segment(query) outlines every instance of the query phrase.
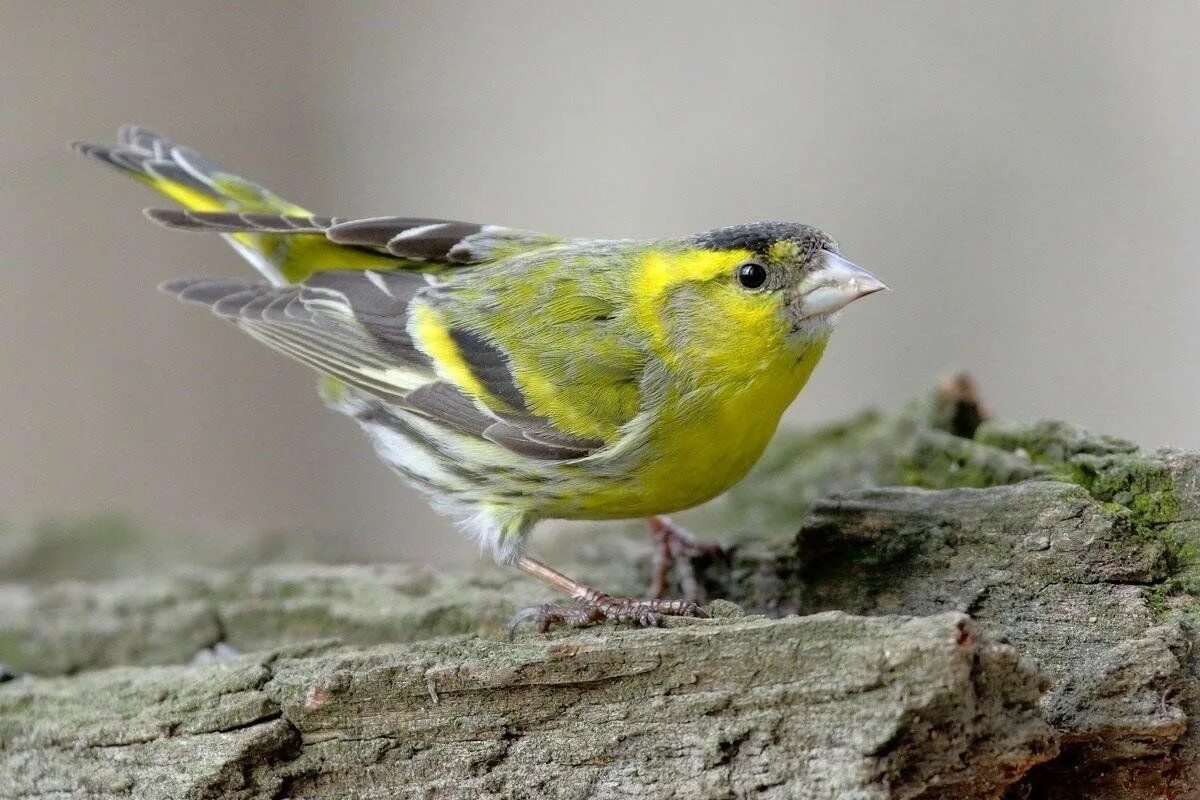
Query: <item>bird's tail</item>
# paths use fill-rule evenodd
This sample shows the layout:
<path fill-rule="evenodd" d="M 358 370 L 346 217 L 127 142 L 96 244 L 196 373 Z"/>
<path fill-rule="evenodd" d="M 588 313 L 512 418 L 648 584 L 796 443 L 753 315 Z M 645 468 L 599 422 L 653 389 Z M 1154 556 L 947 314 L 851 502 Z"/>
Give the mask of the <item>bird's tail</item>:
<path fill-rule="evenodd" d="M 114 167 L 191 210 L 307 215 L 307 210 L 232 172 L 190 148 L 178 145 L 152 131 L 138 125 L 126 125 L 119 128 L 116 145 L 101 145 L 88 142 L 75 142 L 71 147 L 84 155 Z M 229 233 L 223 237 L 261 273 L 274 284 L 295 283 L 322 269 L 393 268 L 394 262 L 359 250 L 336 245 L 319 234 Z"/>

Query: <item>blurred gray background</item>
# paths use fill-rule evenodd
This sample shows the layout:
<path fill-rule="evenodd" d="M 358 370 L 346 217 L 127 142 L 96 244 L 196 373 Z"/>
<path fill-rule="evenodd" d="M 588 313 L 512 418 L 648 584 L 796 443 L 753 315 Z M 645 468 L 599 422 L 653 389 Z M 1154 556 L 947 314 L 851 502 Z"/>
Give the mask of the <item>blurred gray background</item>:
<path fill-rule="evenodd" d="M 999 415 L 1020 418 L 1058 416 L 1150 445 L 1200 446 L 1200 46 L 1200 5 L 1193 2 L 968 3 L 964 2 L 638 3 L 22 2 L 0 1 L 0 160 L 0 414 L 0 517 L 67 520 L 112 512 L 184 532 L 278 528 L 320 531 L 351 551 L 444 562 L 467 557 L 471 549 L 377 462 L 351 422 L 322 410 L 310 374 L 215 320 L 155 293 L 163 278 L 246 271 L 219 239 L 171 233 L 143 221 L 138 209 L 161 202 L 145 189 L 66 152 L 75 137 L 108 141 L 121 122 L 142 121 L 322 213 L 431 215 L 596 236 L 663 236 L 768 217 L 804 221 L 828 229 L 851 258 L 881 274 L 896 290 L 851 308 L 812 382 L 790 413 L 791 424 L 838 418 L 865 407 L 893 408 L 949 370 L 968 368 Z"/>

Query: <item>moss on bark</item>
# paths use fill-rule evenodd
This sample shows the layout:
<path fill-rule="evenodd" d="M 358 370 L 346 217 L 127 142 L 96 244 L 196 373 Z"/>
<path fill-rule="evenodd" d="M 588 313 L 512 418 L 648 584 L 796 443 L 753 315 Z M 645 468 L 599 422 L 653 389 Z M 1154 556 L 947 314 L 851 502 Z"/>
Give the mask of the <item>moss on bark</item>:
<path fill-rule="evenodd" d="M 548 599 L 537 587 L 492 565 L 450 574 L 397 565 L 266 564 L 106 581 L 0 585 L 0 660 L 33 675 L 0 670 L 0 784 L 17 796 L 254 797 L 296 796 L 575 797 L 677 796 L 884 797 L 1143 798 L 1190 795 L 1200 783 L 1200 455 L 1170 451 L 1149 452 L 1060 423 L 1015 424 L 994 422 L 961 383 L 918 399 L 894 416 L 868 414 L 811 433 L 782 434 L 746 483 L 690 519 L 699 530 L 730 530 L 734 554 L 697 564 L 705 590 L 768 618 L 744 617 L 727 603 L 713 622 L 675 622 L 661 631 L 597 630 L 504 641 L 504 626 L 515 608 Z M 637 594 L 649 579 L 644 535 L 610 530 L 604 537 L 572 530 L 539 543 L 550 560 L 608 589 Z M 195 653 L 219 645 L 251 654 L 230 661 L 184 666 Z"/>

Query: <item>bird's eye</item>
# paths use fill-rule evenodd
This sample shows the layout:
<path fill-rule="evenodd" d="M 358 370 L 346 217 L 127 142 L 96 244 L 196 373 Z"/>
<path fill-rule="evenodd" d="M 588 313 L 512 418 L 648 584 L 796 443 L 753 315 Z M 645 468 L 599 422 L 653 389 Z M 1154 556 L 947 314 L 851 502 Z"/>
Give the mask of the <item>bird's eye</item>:
<path fill-rule="evenodd" d="M 763 286 L 767 279 L 767 269 L 762 265 L 755 262 L 750 262 L 740 265 L 736 272 L 736 277 L 739 284 L 743 287 L 749 289 L 757 289 Z"/>

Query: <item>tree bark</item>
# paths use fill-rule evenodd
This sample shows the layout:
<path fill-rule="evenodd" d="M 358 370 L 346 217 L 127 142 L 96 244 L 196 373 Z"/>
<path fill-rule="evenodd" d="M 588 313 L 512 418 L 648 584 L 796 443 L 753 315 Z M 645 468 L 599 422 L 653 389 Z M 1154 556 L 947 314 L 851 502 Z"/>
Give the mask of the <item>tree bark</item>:
<path fill-rule="evenodd" d="M 739 604 L 715 603 L 716 620 L 669 621 L 663 629 L 505 635 L 512 611 L 548 597 L 524 580 L 489 566 L 450 574 L 415 567 L 272 564 L 108 581 L 0 584 L 0 659 L 12 667 L 0 688 L 0 797 L 494 797 L 1200 798 L 1200 455 L 1165 451 L 1153 453 L 1056 423 L 1018 426 L 988 422 L 975 397 L 957 384 L 888 417 L 868 415 L 812 433 L 783 435 L 747 482 L 688 523 L 696 529 L 728 531 L 734 553 L 697 564 L 707 593 Z M 608 590 L 637 593 L 649 578 L 646 544 L 632 535 L 563 533 L 543 545 L 545 556 Z M 213 661 L 231 648 L 249 655 Z"/>
<path fill-rule="evenodd" d="M 51 797 L 82 790 L 92 797 L 557 797 L 740 796 L 794 797 L 990 796 L 1025 769 L 1055 753 L 1054 734 L 1037 712 L 1041 677 L 1008 646 L 991 643 L 961 614 L 917 618 L 869 618 L 829 613 L 778 620 L 738 618 L 645 631 L 608 631 L 507 643 L 465 636 L 361 649 L 336 648 L 304 656 L 269 653 L 194 667 L 119 668 L 73 677 L 37 681 L 0 701 L 0 732 L 10 796 Z"/>

